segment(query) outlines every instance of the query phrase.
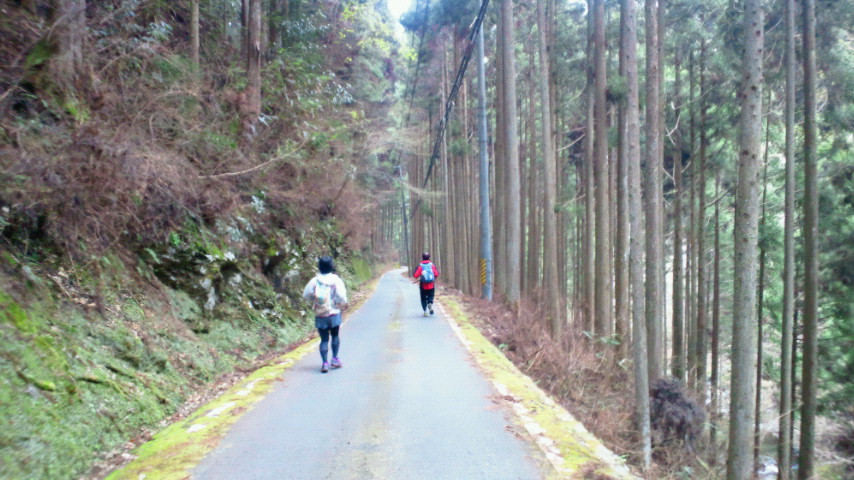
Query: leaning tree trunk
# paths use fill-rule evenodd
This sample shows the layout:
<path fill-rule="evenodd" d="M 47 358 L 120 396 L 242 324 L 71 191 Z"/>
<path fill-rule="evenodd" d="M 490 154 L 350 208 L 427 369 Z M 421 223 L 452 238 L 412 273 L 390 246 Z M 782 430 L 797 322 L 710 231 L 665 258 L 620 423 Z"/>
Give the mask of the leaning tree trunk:
<path fill-rule="evenodd" d="M 764 17 L 760 0 L 746 0 L 746 8 L 744 16 L 745 50 L 743 62 L 742 107 L 740 127 L 739 167 L 735 219 L 734 294 L 729 447 L 728 451 L 727 476 L 729 480 L 749 480 L 753 477 L 754 467 L 752 459 L 752 438 L 756 348 L 756 307 L 758 222 L 759 210 L 759 167 L 761 160 L 762 101 L 763 75 L 762 60 Z"/>

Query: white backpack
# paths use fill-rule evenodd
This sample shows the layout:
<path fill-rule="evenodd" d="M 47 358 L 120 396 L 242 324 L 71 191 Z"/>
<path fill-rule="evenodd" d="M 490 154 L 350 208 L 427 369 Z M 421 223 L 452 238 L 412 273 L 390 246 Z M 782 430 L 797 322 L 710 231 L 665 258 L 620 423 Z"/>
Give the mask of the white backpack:
<path fill-rule="evenodd" d="M 322 282 L 319 277 L 315 277 L 314 298 L 314 302 L 313 306 L 316 316 L 321 317 L 327 317 L 331 315 L 334 308 L 335 283 L 327 284 Z"/>

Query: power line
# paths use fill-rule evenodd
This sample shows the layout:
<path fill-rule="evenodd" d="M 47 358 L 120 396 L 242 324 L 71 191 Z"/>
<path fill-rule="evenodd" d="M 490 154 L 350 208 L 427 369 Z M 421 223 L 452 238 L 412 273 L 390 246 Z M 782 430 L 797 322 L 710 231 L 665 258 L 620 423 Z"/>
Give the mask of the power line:
<path fill-rule="evenodd" d="M 461 85 L 475 44 L 475 36 L 482 23 L 489 1 L 490 0 L 483 0 L 480 10 L 472 26 L 468 36 L 469 42 L 465 49 L 464 54 L 453 85 L 446 101 L 445 112 L 443 117 L 440 121 L 439 128 L 425 178 L 421 188 L 425 187 L 430 176 L 434 162 L 438 158 L 440 145 L 444 135 L 450 113 L 454 106 L 454 101 Z"/>
<path fill-rule="evenodd" d="M 438 157 L 441 143 L 444 136 L 450 114 L 454 106 L 454 101 L 461 85 L 476 42 L 475 37 L 482 24 L 489 1 L 490 0 L 483 0 L 478 14 L 470 28 L 468 36 L 468 44 L 465 49 L 456 77 L 448 96 L 445 106 L 445 112 L 442 119 L 439 122 L 439 130 L 436 137 L 424 181 L 421 188 L 425 189 L 430 177 L 435 161 Z M 421 202 L 420 197 L 411 212 L 410 218 L 412 218 Z"/>

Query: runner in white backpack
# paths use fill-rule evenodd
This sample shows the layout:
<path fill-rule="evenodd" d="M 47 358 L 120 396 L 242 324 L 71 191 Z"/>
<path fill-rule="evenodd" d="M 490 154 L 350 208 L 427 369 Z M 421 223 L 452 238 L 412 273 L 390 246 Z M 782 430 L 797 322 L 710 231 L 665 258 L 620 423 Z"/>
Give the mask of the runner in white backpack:
<path fill-rule="evenodd" d="M 342 280 L 335 272 L 334 260 L 329 256 L 321 256 L 318 261 L 318 269 L 320 273 L 309 281 L 303 292 L 303 298 L 311 303 L 315 314 L 315 325 L 321 338 L 319 350 L 322 360 L 321 372 L 326 373 L 330 368 L 339 368 L 343 366 L 338 356 L 340 345 L 339 329 L 342 323 L 341 309 L 346 308 L 347 304 L 346 288 Z M 328 360 L 328 352 L 331 336 L 332 358 L 330 363 Z"/>

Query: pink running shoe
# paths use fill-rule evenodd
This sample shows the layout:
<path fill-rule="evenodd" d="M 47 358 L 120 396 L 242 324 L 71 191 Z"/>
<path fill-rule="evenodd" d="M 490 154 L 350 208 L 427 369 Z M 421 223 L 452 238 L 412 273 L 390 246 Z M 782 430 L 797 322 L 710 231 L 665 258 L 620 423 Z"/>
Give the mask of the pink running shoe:
<path fill-rule="evenodd" d="M 337 358 L 332 358 L 331 363 L 331 368 L 340 368 L 343 366 L 340 360 L 336 357 Z"/>
<path fill-rule="evenodd" d="M 321 373 L 325 373 L 329 371 L 329 365 L 327 362 L 323 362 L 321 369 Z"/>

